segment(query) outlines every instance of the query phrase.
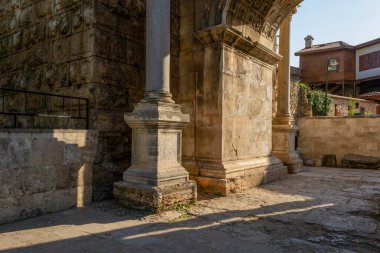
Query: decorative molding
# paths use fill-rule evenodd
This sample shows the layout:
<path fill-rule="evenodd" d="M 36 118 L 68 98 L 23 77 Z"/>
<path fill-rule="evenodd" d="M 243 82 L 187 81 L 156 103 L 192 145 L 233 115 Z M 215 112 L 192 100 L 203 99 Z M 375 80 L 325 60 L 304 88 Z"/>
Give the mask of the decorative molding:
<path fill-rule="evenodd" d="M 275 52 L 260 42 L 261 41 L 273 42 L 276 38 L 276 34 L 281 24 L 285 18 L 292 14 L 296 7 L 303 0 L 222 0 L 218 1 L 212 0 L 205 1 L 201 27 L 197 33 L 196 31 L 195 37 L 204 44 L 208 44 L 220 42 L 231 47 L 265 62 L 272 65 L 277 63 L 283 58 Z"/>
<path fill-rule="evenodd" d="M 253 42 L 250 37 L 245 37 L 242 33 L 232 27 L 222 26 L 224 25 L 219 25 L 206 29 L 195 34 L 195 37 L 202 43 L 206 45 L 212 44 L 217 42 L 222 43 L 242 52 L 255 57 L 267 63 L 271 64 L 275 64 L 283 58 L 272 50 L 263 45 L 258 42 Z"/>
<path fill-rule="evenodd" d="M 201 31 L 215 26 L 222 25 L 230 27 L 246 25 L 252 30 L 260 34 L 270 40 L 274 40 L 277 31 L 282 22 L 287 16 L 292 14 L 297 6 L 303 0 L 222 0 L 218 1 L 212 0 L 208 0 L 205 4 L 203 14 Z"/>

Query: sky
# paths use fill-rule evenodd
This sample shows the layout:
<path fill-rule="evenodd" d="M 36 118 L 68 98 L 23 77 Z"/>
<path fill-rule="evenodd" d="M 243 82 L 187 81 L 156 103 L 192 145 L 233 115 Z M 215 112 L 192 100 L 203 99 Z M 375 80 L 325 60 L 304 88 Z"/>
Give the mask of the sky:
<path fill-rule="evenodd" d="M 314 37 L 314 44 L 320 44 L 337 41 L 343 41 L 352 45 L 360 44 L 380 37 L 380 0 L 304 0 L 297 12 L 292 19 L 291 48 L 291 65 L 298 67 L 300 61 L 293 53 L 305 47 L 304 38 L 309 34 Z"/>

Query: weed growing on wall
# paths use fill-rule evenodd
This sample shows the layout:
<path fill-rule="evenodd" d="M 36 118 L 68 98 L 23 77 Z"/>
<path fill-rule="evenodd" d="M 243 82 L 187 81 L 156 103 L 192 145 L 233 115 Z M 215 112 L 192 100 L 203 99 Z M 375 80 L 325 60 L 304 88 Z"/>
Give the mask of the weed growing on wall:
<path fill-rule="evenodd" d="M 354 116 L 355 112 L 355 101 L 352 97 L 351 95 L 349 100 L 348 115 L 350 116 Z"/>

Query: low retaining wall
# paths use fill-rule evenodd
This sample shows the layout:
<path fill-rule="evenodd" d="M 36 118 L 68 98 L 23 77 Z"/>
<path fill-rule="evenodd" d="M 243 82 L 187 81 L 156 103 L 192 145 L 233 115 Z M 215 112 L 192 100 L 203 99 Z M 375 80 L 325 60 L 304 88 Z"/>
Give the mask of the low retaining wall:
<path fill-rule="evenodd" d="M 97 131 L 88 130 L 0 130 L 0 224 L 35 216 L 45 213 L 58 211 L 74 207 L 80 207 L 92 203 L 92 167 L 97 144 Z"/>
<path fill-rule="evenodd" d="M 352 153 L 369 156 L 380 157 L 380 117 L 315 117 L 313 118 L 301 118 L 299 121 L 299 149 L 303 154 L 304 158 L 317 160 L 317 166 L 320 166 L 323 155 L 328 154 L 335 154 L 337 159 L 338 166 L 340 166 L 341 160 L 345 154 Z"/>
<path fill-rule="evenodd" d="M 330 107 L 330 111 L 328 115 L 329 116 L 348 116 L 349 114 L 349 108 L 350 100 L 351 98 L 354 102 L 359 104 L 359 109 L 363 108 L 364 112 L 369 115 L 376 115 L 377 113 L 377 109 L 378 105 L 377 103 L 373 101 L 355 98 L 344 97 L 342 96 L 333 95 L 329 94 L 332 100 Z"/>

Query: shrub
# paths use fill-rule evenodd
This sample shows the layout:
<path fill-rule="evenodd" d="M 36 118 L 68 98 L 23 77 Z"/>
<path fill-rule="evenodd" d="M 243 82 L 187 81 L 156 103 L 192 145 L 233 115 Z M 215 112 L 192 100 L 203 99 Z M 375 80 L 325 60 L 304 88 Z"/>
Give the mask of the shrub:
<path fill-rule="evenodd" d="M 351 95 L 349 100 L 348 115 L 350 116 L 354 116 L 355 112 L 355 101 L 352 97 Z"/>
<path fill-rule="evenodd" d="M 306 90 L 307 92 L 311 91 L 311 89 L 309 85 L 301 82 L 297 82 L 294 84 L 300 87 L 300 88 Z"/>
<path fill-rule="evenodd" d="M 297 85 L 301 88 L 307 91 L 307 97 L 310 104 L 312 108 L 313 114 L 313 116 L 327 116 L 330 110 L 331 100 L 331 99 L 326 91 L 318 90 L 319 89 L 312 90 L 309 85 L 304 83 L 299 82 L 295 84 Z"/>
<path fill-rule="evenodd" d="M 330 110 L 331 100 L 331 98 L 329 97 L 327 92 L 320 90 L 311 90 L 308 95 L 308 99 L 312 107 L 313 115 L 316 116 L 327 116 Z"/>

